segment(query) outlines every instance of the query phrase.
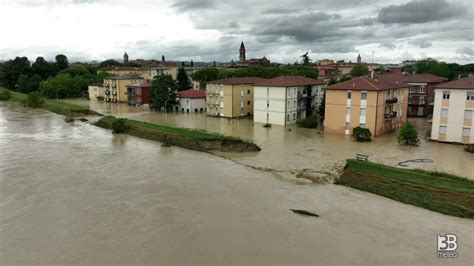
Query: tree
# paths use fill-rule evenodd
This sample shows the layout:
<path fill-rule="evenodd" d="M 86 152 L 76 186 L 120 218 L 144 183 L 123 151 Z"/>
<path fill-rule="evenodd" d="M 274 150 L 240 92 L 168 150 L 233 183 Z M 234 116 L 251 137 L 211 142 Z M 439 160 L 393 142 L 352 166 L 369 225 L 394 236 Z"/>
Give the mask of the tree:
<path fill-rule="evenodd" d="M 398 134 L 397 137 L 398 142 L 402 144 L 413 145 L 418 145 L 419 143 L 418 134 L 416 130 L 413 126 L 408 120 L 406 123 L 402 125 Z"/>
<path fill-rule="evenodd" d="M 34 76 L 30 77 L 28 75 L 24 74 L 23 73 L 18 80 L 17 85 L 17 91 L 27 94 L 31 92 L 36 91 L 39 89 L 40 84 L 43 80 L 43 79 L 40 75 L 36 74 Z"/>
<path fill-rule="evenodd" d="M 45 81 L 41 82 L 40 86 L 40 90 L 45 97 L 52 98 L 57 98 L 80 97 L 87 89 L 87 85 L 93 81 L 91 79 L 84 76 L 77 76 L 73 77 L 67 73 L 62 73 L 64 74 L 59 74 L 54 77 L 50 77 Z"/>
<path fill-rule="evenodd" d="M 4 64 L 4 83 L 8 88 L 12 89 L 16 89 L 16 87 L 18 80 L 21 75 L 28 74 L 30 73 L 30 63 L 27 57 L 17 57 L 13 60 L 10 60 Z"/>
<path fill-rule="evenodd" d="M 357 64 L 359 65 L 354 66 L 351 72 L 351 76 L 354 77 L 356 77 L 368 75 L 369 72 L 368 67 L 361 64 Z"/>
<path fill-rule="evenodd" d="M 155 77 L 152 82 L 151 93 L 151 107 L 157 111 L 162 109 L 162 107 L 166 111 L 172 110 L 172 106 L 177 103 L 176 102 L 178 86 L 172 76 L 168 74 L 161 73 Z"/>
<path fill-rule="evenodd" d="M 323 95 L 322 100 L 317 111 L 320 121 L 324 121 L 325 115 L 325 101 L 326 91 L 325 89 Z"/>
<path fill-rule="evenodd" d="M 27 106 L 34 108 L 37 108 L 42 106 L 44 102 L 44 99 L 41 94 L 37 91 L 33 92 L 30 92 L 27 97 L 27 101 L 26 99 Z"/>
<path fill-rule="evenodd" d="M 57 54 L 55 58 L 57 67 L 59 71 L 64 69 L 68 68 L 69 65 L 68 60 L 66 56 L 62 54 Z"/>
<path fill-rule="evenodd" d="M 416 64 L 414 68 L 415 68 L 416 73 L 428 73 L 452 79 L 454 75 L 451 72 L 447 64 L 445 63 L 440 63 L 435 60 L 425 60 L 417 63 Z"/>
<path fill-rule="evenodd" d="M 38 75 L 44 79 L 45 79 L 56 74 L 57 69 L 57 65 L 51 64 L 50 64 L 42 57 L 37 57 L 35 61 L 32 65 L 32 70 L 31 72 Z"/>
<path fill-rule="evenodd" d="M 122 64 L 118 62 L 117 61 L 112 59 L 107 59 L 109 60 L 106 60 L 100 63 L 99 67 L 101 68 L 113 66 L 121 66 Z"/>
<path fill-rule="evenodd" d="M 177 78 L 177 83 L 179 90 L 179 91 L 186 90 L 190 88 L 192 88 L 192 84 L 183 66 L 178 69 Z"/>
<path fill-rule="evenodd" d="M 362 142 L 371 141 L 371 133 L 369 129 L 360 127 L 354 127 L 353 130 L 352 136 L 357 140 L 355 141 Z"/>
<path fill-rule="evenodd" d="M 307 52 L 299 57 L 303 58 L 302 59 L 302 64 L 305 65 L 310 65 L 311 60 L 308 55 L 308 52 Z"/>

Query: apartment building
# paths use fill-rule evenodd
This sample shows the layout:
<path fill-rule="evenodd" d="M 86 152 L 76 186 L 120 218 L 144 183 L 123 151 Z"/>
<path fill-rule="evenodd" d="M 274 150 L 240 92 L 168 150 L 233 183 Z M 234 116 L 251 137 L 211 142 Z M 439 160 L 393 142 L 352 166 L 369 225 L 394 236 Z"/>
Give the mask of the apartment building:
<path fill-rule="evenodd" d="M 145 104 L 149 104 L 151 101 L 151 96 L 150 98 L 152 84 L 151 80 L 145 79 L 139 82 L 130 84 L 126 86 L 127 88 L 127 102 L 129 105 L 133 105 L 138 106 Z"/>
<path fill-rule="evenodd" d="M 432 109 L 434 98 L 434 86 L 435 86 L 448 80 L 446 78 L 430 74 L 415 74 L 411 75 L 405 75 L 404 77 L 405 83 L 407 83 L 409 88 L 408 103 L 408 116 L 425 117 L 432 114 Z"/>
<path fill-rule="evenodd" d="M 139 82 L 143 80 L 142 76 L 138 74 L 127 74 L 121 75 L 114 76 L 104 79 L 105 95 L 105 102 L 128 102 L 127 87 L 128 85 Z"/>
<path fill-rule="evenodd" d="M 474 84 L 474 76 L 442 84 L 435 86 L 435 93 L 433 117 L 432 122 L 431 139 L 443 142 L 452 142 L 470 144 L 474 143 Z"/>
<path fill-rule="evenodd" d="M 358 77 L 348 81 L 329 86 L 326 90 L 325 109 L 325 119 L 324 124 L 325 132 L 343 134 L 347 135 L 352 134 L 352 129 L 358 126 L 369 129 L 374 137 L 394 131 L 402 125 L 407 119 L 408 89 L 408 85 L 403 82 L 401 75 L 382 74 L 378 75 L 373 75 L 370 77 Z"/>
<path fill-rule="evenodd" d="M 112 67 L 107 67 L 101 68 L 97 70 L 97 73 L 108 73 L 114 75 L 122 75 L 135 74 L 140 75 L 145 78 L 148 79 L 152 79 L 151 74 L 152 76 L 152 72 L 150 68 L 138 67 L 128 67 L 110 66 Z"/>
<path fill-rule="evenodd" d="M 207 115 L 212 116 L 216 116 L 232 118 L 239 117 L 249 116 L 253 115 L 254 91 L 253 84 L 265 80 L 257 77 L 239 77 L 237 78 L 233 78 L 211 81 L 206 84 L 206 93 Z"/>
<path fill-rule="evenodd" d="M 282 76 L 259 82 L 254 85 L 254 122 L 281 125 L 287 125 L 296 123 L 298 121 L 307 117 L 316 115 L 317 109 L 322 103 L 324 92 L 326 86 L 323 81 L 300 76 Z"/>

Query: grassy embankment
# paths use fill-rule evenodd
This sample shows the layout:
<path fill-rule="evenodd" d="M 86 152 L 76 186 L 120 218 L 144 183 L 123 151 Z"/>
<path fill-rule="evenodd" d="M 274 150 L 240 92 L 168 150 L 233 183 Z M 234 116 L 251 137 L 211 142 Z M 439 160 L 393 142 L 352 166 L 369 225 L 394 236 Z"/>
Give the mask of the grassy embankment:
<path fill-rule="evenodd" d="M 260 149 L 257 145 L 250 141 L 240 139 L 235 137 L 222 135 L 217 133 L 212 133 L 200 130 L 172 127 L 127 119 L 125 122 L 126 128 L 124 133 L 143 138 L 162 142 L 166 145 L 172 145 L 194 150 L 203 151 L 219 150 L 222 151 L 236 151 L 240 152 L 251 151 L 259 151 Z M 105 116 L 98 121 L 95 125 L 107 129 L 112 129 L 114 122 L 118 119 L 113 116 Z"/>
<path fill-rule="evenodd" d="M 99 115 L 99 114 L 89 109 L 82 106 L 73 104 L 58 100 L 54 100 L 48 99 L 50 100 L 45 100 L 44 104 L 40 107 L 54 113 L 55 113 L 67 116 L 74 116 L 95 115 Z M 10 96 L 9 101 L 16 102 L 22 104 L 26 104 L 27 99 L 28 95 L 18 92 L 10 91 Z"/>
<path fill-rule="evenodd" d="M 418 169 L 404 169 L 368 162 L 363 162 L 352 160 L 348 160 L 342 177 L 335 183 L 370 192 L 395 200 L 445 214 L 455 216 L 467 218 L 474 218 L 474 181 L 468 179 L 445 173 L 427 171 Z"/>

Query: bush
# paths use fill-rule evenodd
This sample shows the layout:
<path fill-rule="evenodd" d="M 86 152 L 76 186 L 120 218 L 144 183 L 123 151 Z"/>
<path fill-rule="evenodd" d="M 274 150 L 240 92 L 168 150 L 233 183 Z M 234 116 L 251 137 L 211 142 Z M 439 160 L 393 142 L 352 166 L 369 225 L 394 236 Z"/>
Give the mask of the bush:
<path fill-rule="evenodd" d="M 397 137 L 398 142 L 402 144 L 413 145 L 418 145 L 419 143 L 418 134 L 416 130 L 413 126 L 408 120 L 406 123 L 402 125 L 398 134 Z"/>
<path fill-rule="evenodd" d="M 299 127 L 308 128 L 317 128 L 318 124 L 318 119 L 316 117 L 312 116 L 313 117 L 307 117 L 306 119 L 298 121 L 297 124 Z"/>
<path fill-rule="evenodd" d="M 0 89 L 0 100 L 2 101 L 6 101 L 10 99 L 11 95 L 10 91 L 4 89 Z"/>
<path fill-rule="evenodd" d="M 35 91 L 36 92 L 30 92 L 27 97 L 26 102 L 27 106 L 31 107 L 32 108 L 37 108 L 41 107 L 44 103 L 45 102 L 43 97 L 42 96 L 39 92 Z"/>
<path fill-rule="evenodd" d="M 113 133 L 123 133 L 130 127 L 128 127 L 126 119 L 120 118 L 116 119 L 112 122 L 112 127 Z"/>
<path fill-rule="evenodd" d="M 470 144 L 468 145 L 463 149 L 467 152 L 474 153 L 474 144 Z"/>
<path fill-rule="evenodd" d="M 270 128 L 273 126 L 271 124 L 267 123 L 262 126 L 265 128 Z"/>
<path fill-rule="evenodd" d="M 352 136 L 359 142 L 371 141 L 371 134 L 370 130 L 366 128 L 356 127 L 352 129 L 354 130 L 353 131 Z"/>

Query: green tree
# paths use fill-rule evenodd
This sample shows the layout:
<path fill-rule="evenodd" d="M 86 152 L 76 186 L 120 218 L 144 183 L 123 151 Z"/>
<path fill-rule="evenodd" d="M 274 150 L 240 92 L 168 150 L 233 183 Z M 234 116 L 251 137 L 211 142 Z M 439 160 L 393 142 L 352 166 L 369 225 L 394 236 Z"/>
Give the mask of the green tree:
<path fill-rule="evenodd" d="M 38 75 L 44 79 L 45 79 L 51 76 L 54 76 L 56 71 L 56 67 L 54 64 L 50 64 L 42 57 L 37 57 L 34 63 L 32 64 L 31 69 L 32 74 L 34 74 Z"/>
<path fill-rule="evenodd" d="M 40 84 L 43 80 L 43 79 L 40 75 L 36 74 L 34 76 L 30 77 L 25 74 L 20 76 L 17 83 L 17 91 L 27 94 L 30 92 L 37 91 L 39 88 Z"/>
<path fill-rule="evenodd" d="M 301 56 L 302 60 L 302 64 L 305 65 L 310 65 L 311 60 L 308 55 L 308 52 L 307 52 Z"/>
<path fill-rule="evenodd" d="M 55 58 L 57 67 L 59 71 L 64 69 L 68 68 L 69 65 L 68 60 L 66 56 L 62 54 L 57 54 Z"/>
<path fill-rule="evenodd" d="M 181 91 L 186 90 L 192 88 L 192 84 L 183 66 L 178 69 L 177 78 L 177 84 L 180 92 Z"/>
<path fill-rule="evenodd" d="M 361 64 L 357 64 L 359 65 L 354 66 L 351 72 L 351 76 L 354 77 L 356 77 L 368 75 L 369 71 L 367 66 Z"/>
<path fill-rule="evenodd" d="M 16 90 L 16 86 L 19 78 L 20 76 L 26 74 L 27 76 L 30 72 L 30 63 L 27 57 L 17 57 L 13 60 L 10 60 L 4 64 L 4 83 L 7 88 L 11 89 Z"/>
<path fill-rule="evenodd" d="M 402 125 L 398 134 L 397 137 L 398 142 L 402 144 L 413 145 L 418 145 L 419 143 L 418 133 L 417 132 L 413 125 L 408 121 L 406 123 Z"/>
<path fill-rule="evenodd" d="M 352 136 L 357 140 L 355 141 L 362 142 L 371 141 L 371 137 L 372 135 L 369 129 L 360 127 L 354 127 L 353 130 Z"/>
<path fill-rule="evenodd" d="M 28 94 L 26 102 L 28 106 L 33 108 L 37 108 L 42 106 L 44 102 L 44 99 L 40 93 L 41 92 L 36 91 L 35 92 L 31 92 Z"/>
<path fill-rule="evenodd" d="M 59 98 L 80 97 L 87 89 L 87 85 L 92 81 L 82 76 L 77 76 L 73 77 L 68 73 L 63 74 L 59 74 L 54 77 L 50 77 L 45 81 L 41 82 L 40 86 L 40 90 L 42 94 L 46 97 L 51 98 Z"/>
<path fill-rule="evenodd" d="M 117 61 L 112 59 L 107 59 L 109 60 L 106 60 L 100 63 L 99 67 L 101 68 L 113 66 L 121 66 L 122 64 Z"/>
<path fill-rule="evenodd" d="M 172 76 L 164 73 L 161 73 L 155 77 L 152 82 L 151 93 L 151 106 L 153 109 L 158 111 L 162 109 L 167 109 L 164 111 L 168 111 L 172 110 L 172 106 L 177 103 L 176 102 L 178 86 Z"/>
<path fill-rule="evenodd" d="M 450 70 L 447 64 L 445 63 L 440 63 L 435 60 L 425 60 L 417 63 L 416 64 L 414 68 L 415 68 L 416 73 L 428 73 L 452 79 L 454 75 Z"/>

